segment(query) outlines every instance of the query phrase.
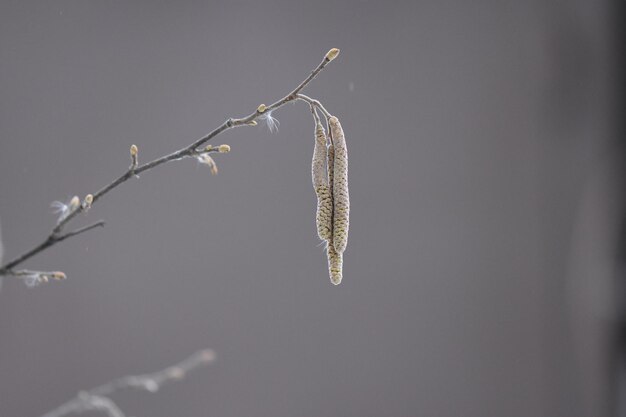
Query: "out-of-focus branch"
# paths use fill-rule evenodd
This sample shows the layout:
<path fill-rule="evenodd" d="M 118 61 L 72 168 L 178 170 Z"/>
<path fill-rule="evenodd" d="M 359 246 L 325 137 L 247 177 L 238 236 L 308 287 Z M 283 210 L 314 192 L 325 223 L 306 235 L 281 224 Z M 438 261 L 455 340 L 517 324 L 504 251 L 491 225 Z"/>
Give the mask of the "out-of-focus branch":
<path fill-rule="evenodd" d="M 103 411 L 110 417 L 124 417 L 124 413 L 108 396 L 119 390 L 128 389 L 137 389 L 153 393 L 157 391 L 165 384 L 181 380 L 190 372 L 215 361 L 215 353 L 207 348 L 196 353 L 179 363 L 157 372 L 149 374 L 134 376 L 127 376 L 92 389 L 88 391 L 82 391 L 73 399 L 47 413 L 42 417 L 60 417 L 72 414 L 77 414 L 89 411 Z"/>
<path fill-rule="evenodd" d="M 5 275 L 20 276 L 19 271 L 14 271 L 14 268 L 39 253 L 64 240 L 103 224 L 103 221 L 68 233 L 63 233 L 65 226 L 80 214 L 90 209 L 92 205 L 112 190 L 128 180 L 137 176 L 142 173 L 169 162 L 191 157 L 194 157 L 210 165 L 212 172 L 217 172 L 216 167 L 208 153 L 217 152 L 226 153 L 224 145 L 217 147 L 205 146 L 206 142 L 225 131 L 238 126 L 253 126 L 257 124 L 257 119 L 266 119 L 271 128 L 270 121 L 274 120 L 271 115 L 272 111 L 292 101 L 302 100 L 319 107 L 322 112 L 327 113 L 318 101 L 299 94 L 339 53 L 338 48 L 333 48 L 325 56 L 318 66 L 293 90 L 281 99 L 268 106 L 263 104 L 259 105 L 255 112 L 241 118 L 229 118 L 218 127 L 189 145 L 176 151 L 141 165 L 138 162 L 138 148 L 133 144 L 130 149 L 131 157 L 131 164 L 126 172 L 93 194 L 88 194 L 82 202 L 75 196 L 69 205 L 59 204 L 62 213 L 56 225 L 44 241 L 0 267 L 0 276 Z"/>

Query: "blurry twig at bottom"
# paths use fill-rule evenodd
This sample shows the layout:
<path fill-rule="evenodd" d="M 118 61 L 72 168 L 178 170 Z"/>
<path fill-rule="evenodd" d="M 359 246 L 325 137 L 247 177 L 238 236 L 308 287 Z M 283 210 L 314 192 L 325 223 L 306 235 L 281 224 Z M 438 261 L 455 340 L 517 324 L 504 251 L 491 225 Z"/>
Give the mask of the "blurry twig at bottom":
<path fill-rule="evenodd" d="M 165 384 L 180 380 L 193 370 L 213 362 L 216 354 L 208 348 L 197 352 L 181 362 L 158 372 L 142 375 L 123 377 L 87 391 L 82 391 L 73 399 L 47 413 L 42 417 L 59 417 L 91 411 L 101 411 L 111 417 L 126 417 L 120 409 L 108 396 L 121 389 L 133 389 L 144 390 L 152 393 L 157 391 Z"/>

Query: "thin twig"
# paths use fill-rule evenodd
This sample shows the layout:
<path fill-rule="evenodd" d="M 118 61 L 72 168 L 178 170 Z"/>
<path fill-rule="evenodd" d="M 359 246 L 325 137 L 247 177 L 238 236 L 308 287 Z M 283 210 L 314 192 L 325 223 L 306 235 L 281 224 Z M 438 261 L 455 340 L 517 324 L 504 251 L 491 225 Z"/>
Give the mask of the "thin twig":
<path fill-rule="evenodd" d="M 14 267 L 22 263 L 26 260 L 48 248 L 68 238 L 73 237 L 88 231 L 97 227 L 104 226 L 105 222 L 101 220 L 95 223 L 65 234 L 51 234 L 41 243 L 35 247 L 21 255 L 12 261 L 8 263 L 0 269 L 0 275 L 16 275 L 11 271 Z"/>
<path fill-rule="evenodd" d="M 332 116 L 331 115 L 318 100 L 313 99 L 303 94 L 297 94 L 296 98 L 303 101 L 307 102 L 309 105 L 314 106 L 320 109 L 324 115 L 328 118 Z"/>
<path fill-rule="evenodd" d="M 234 127 L 253 124 L 261 116 L 290 102 L 300 99 L 306 101 L 314 100 L 299 94 L 326 66 L 339 53 L 334 47 L 324 58 L 320 64 L 292 91 L 281 99 L 263 109 L 259 106 L 256 111 L 245 117 L 237 119 L 229 118 L 218 127 L 204 136 L 187 146 L 176 151 L 141 165 L 137 165 L 137 147 L 131 155 L 132 161 L 131 165 L 127 171 L 116 179 L 96 192 L 90 205 L 94 204 L 106 194 L 131 178 L 168 162 L 195 156 L 206 151 L 199 148 L 216 136 Z M 77 216 L 89 207 L 79 205 L 60 220 L 45 240 L 38 245 L 0 267 L 0 275 L 12 275 L 13 268 L 61 241 L 97 226 L 94 225 L 66 234 L 62 234 L 64 227 Z M 323 112 L 327 113 L 319 103 L 315 99 L 315 103 Z"/>
<path fill-rule="evenodd" d="M 119 408 L 108 396 L 119 390 L 132 389 L 147 391 L 152 393 L 158 391 L 163 385 L 180 380 L 186 376 L 189 372 L 213 362 L 215 358 L 215 353 L 207 348 L 196 353 L 179 363 L 157 372 L 149 374 L 133 376 L 127 376 L 89 390 L 80 392 L 75 398 L 47 413 L 42 417 L 60 417 L 74 413 L 80 413 L 92 410 L 104 411 L 111 417 L 124 417 L 123 413 Z"/>
<path fill-rule="evenodd" d="M 79 228 L 75 230 L 64 234 L 57 237 L 57 242 L 59 242 L 71 237 L 81 234 L 90 230 L 98 227 L 102 227 L 106 224 L 104 220 L 99 220 L 99 221 L 81 228 Z"/>

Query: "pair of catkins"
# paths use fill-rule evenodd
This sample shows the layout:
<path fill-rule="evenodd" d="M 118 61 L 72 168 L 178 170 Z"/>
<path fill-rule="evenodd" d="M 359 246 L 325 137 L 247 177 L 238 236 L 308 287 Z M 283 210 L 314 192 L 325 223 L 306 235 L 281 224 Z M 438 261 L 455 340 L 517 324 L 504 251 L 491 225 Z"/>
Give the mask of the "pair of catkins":
<path fill-rule="evenodd" d="M 329 273 L 331 282 L 336 285 L 340 284 L 342 279 L 343 255 L 346 248 L 348 238 L 349 218 L 348 163 L 346 143 L 342 127 L 337 117 L 331 116 L 328 120 L 329 134 L 328 139 L 323 126 L 319 120 L 316 121 L 315 144 L 312 162 L 312 179 L 317 199 L 316 223 L 318 236 L 326 242 Z"/>

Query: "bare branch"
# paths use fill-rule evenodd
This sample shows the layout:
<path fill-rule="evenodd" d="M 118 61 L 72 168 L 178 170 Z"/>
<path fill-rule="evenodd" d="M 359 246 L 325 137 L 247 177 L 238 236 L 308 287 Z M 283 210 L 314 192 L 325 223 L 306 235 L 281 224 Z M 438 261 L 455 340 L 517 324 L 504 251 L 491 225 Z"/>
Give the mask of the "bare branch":
<path fill-rule="evenodd" d="M 127 171 L 94 194 L 89 194 L 89 201 L 72 207 L 67 213 L 63 215 L 46 239 L 38 245 L 0 267 L 0 275 L 14 275 L 13 268 L 21 264 L 37 254 L 66 239 L 103 224 L 98 223 L 66 234 L 62 234 L 64 227 L 81 213 L 87 210 L 101 198 L 112 190 L 128 180 L 165 163 L 216 151 L 212 149 L 200 148 L 208 141 L 227 130 L 237 126 L 256 125 L 256 119 L 260 118 L 273 110 L 277 109 L 290 102 L 297 100 L 312 102 L 326 114 L 328 114 L 318 101 L 299 94 L 339 53 L 339 49 L 333 48 L 325 56 L 321 63 L 293 90 L 281 99 L 268 106 L 262 105 L 258 107 L 256 111 L 242 118 L 229 118 L 218 127 L 204 136 L 187 146 L 176 151 L 141 165 L 138 164 L 138 149 L 136 145 L 132 145 L 130 149 L 131 159 L 131 165 Z"/>
<path fill-rule="evenodd" d="M 82 391 L 73 399 L 47 413 L 42 417 L 60 417 L 70 414 L 76 414 L 94 410 L 103 411 L 107 413 L 109 417 L 124 417 L 124 413 L 119 408 L 108 396 L 119 390 L 128 389 L 136 389 L 154 393 L 167 383 L 181 380 L 190 372 L 203 366 L 207 365 L 215 360 L 215 353 L 208 348 L 197 352 L 181 362 L 165 369 L 154 373 L 135 376 L 127 376 L 92 389 L 88 391 Z"/>

